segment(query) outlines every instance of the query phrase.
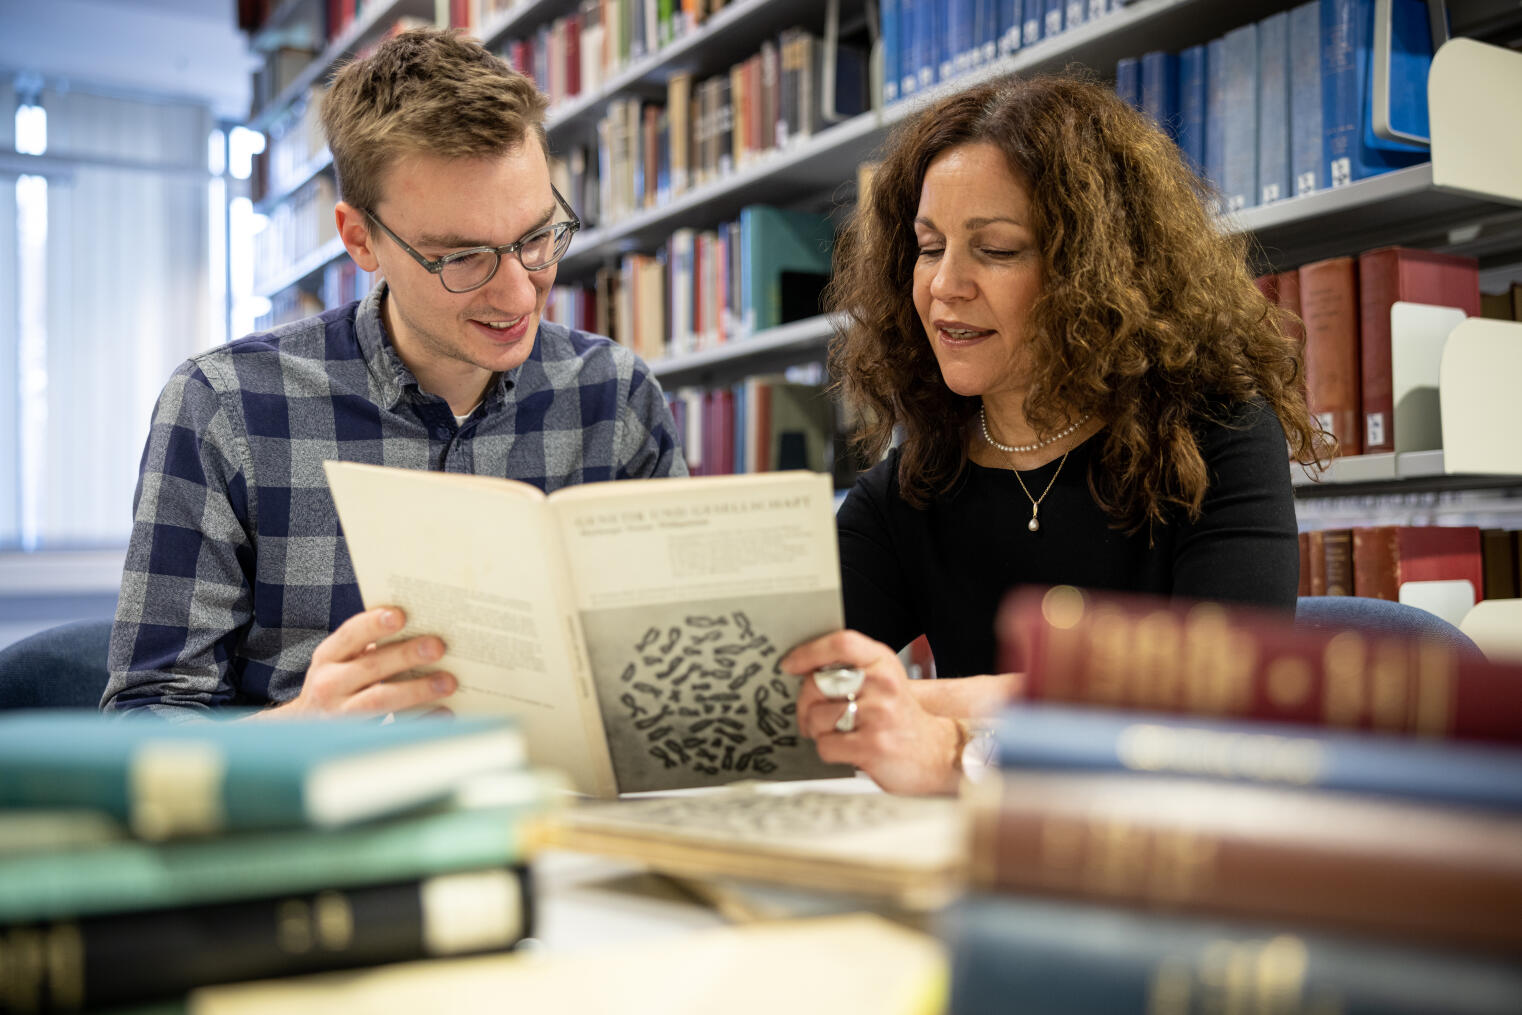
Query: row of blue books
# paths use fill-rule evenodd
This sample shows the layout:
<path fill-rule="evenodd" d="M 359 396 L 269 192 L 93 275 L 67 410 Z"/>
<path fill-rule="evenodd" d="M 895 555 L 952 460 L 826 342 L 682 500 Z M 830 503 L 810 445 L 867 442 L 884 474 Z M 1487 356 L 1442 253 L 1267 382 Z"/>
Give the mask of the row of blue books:
<path fill-rule="evenodd" d="M 1429 160 L 1427 145 L 1400 138 L 1425 140 L 1430 134 L 1425 82 L 1435 48 L 1426 5 L 1422 0 L 1390 0 L 1377 26 L 1374 0 L 1312 0 L 1177 53 L 1158 51 L 1118 61 L 1115 73 L 1118 94 L 1155 118 L 1180 147 L 1191 163 L 1216 187 L 1228 213 L 1345 184 Z M 1376 80 L 1374 53 L 1376 36 L 1390 39 L 1389 86 Z"/>
<path fill-rule="evenodd" d="M 188 725 L 154 718 L 111 719 L 92 712 L 39 710 L 0 718 L 0 1012 L 69 1011 L 176 998 L 211 984 L 511 948 L 533 932 L 533 887 L 529 877 L 530 822 L 558 797 L 562 781 L 527 765 L 523 734 L 509 718 L 239 722 L 240 715 Z"/>
<path fill-rule="evenodd" d="M 884 64 L 882 102 L 886 105 L 983 66 L 1003 56 L 1099 18 L 1122 7 L 1126 0 L 882 0 L 880 30 Z"/>
<path fill-rule="evenodd" d="M 1001 646 L 1019 643 L 1028 699 L 1006 707 L 996 728 L 998 770 L 970 795 L 973 886 L 944 922 L 953 958 L 950 1011 L 957 1015 L 1018 1011 L 1485 1012 L 1522 1011 L 1522 669 L 1412 636 L 1309 629 L 1267 612 L 1061 589 L 1016 592 L 1000 616 Z"/>

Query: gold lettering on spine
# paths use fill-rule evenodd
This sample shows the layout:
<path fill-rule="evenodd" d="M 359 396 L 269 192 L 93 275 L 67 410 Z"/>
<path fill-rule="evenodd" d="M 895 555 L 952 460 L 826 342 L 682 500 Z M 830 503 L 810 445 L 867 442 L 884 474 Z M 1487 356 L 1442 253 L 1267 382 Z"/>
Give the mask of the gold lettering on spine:
<path fill-rule="evenodd" d="M 1405 648 L 1397 643 L 1382 641 L 1374 645 L 1369 669 L 1370 687 L 1370 725 L 1378 731 L 1403 732 L 1408 730 L 1412 710 L 1409 689 L 1408 657 Z"/>
<path fill-rule="evenodd" d="M 1325 750 L 1315 739 L 1168 727 L 1155 724 L 1136 723 L 1123 730 L 1117 741 L 1117 758 L 1128 769 L 1152 772 L 1169 772 L 1305 785 L 1318 782 L 1325 767 Z"/>
<path fill-rule="evenodd" d="M 1085 600 L 1081 591 L 1071 586 L 1057 586 L 1047 591 L 1042 598 L 1041 611 L 1047 627 L 1036 635 L 1037 639 L 1045 638 L 1047 665 L 1042 674 L 1047 690 L 1047 698 L 1058 701 L 1082 700 L 1085 692 L 1080 676 L 1083 669 L 1081 662 L 1087 639 L 1083 624 L 1085 612 Z"/>
<path fill-rule="evenodd" d="M 1172 957 L 1168 957 L 1159 962 L 1150 979 L 1146 1015 L 1187 1015 L 1191 1010 L 1191 998 L 1193 982 L 1193 974 L 1187 963 Z"/>
<path fill-rule="evenodd" d="M 1214 604 L 1200 604 L 1190 610 L 1186 623 L 1183 647 L 1184 705 L 1191 711 L 1215 715 L 1241 714 L 1250 711 L 1252 703 L 1252 678 L 1258 659 L 1256 644 L 1246 632 L 1230 627 L 1225 610 Z"/>
<path fill-rule="evenodd" d="M 77 923 L 67 922 L 52 925 L 47 932 L 46 945 L 47 979 L 50 986 L 50 1007 L 59 1010 L 77 1010 L 84 1007 L 84 945 Z"/>
<path fill-rule="evenodd" d="M 1364 714 L 1364 690 L 1363 686 L 1366 650 L 1364 639 L 1354 632 L 1343 632 L 1333 637 L 1326 646 L 1323 659 L 1323 671 L 1325 675 L 1323 714 L 1325 721 L 1331 725 L 1356 727 L 1361 725 Z"/>
<path fill-rule="evenodd" d="M 1279 935 L 1262 944 L 1257 957 L 1252 1012 L 1290 1012 L 1302 1010 L 1302 1001 L 1308 964 L 1308 952 L 1303 941 L 1292 935 Z"/>
<path fill-rule="evenodd" d="M 1084 884 L 1091 890 L 1108 897 L 1126 897 L 1138 894 L 1146 879 L 1148 844 L 1146 831 L 1127 820 L 1095 820 L 1089 826 L 1087 862 L 1084 873 Z"/>
<path fill-rule="evenodd" d="M 1417 652 L 1416 675 L 1416 713 L 1414 727 L 1420 733 L 1432 736 L 1448 736 L 1453 730 L 1458 661 L 1456 653 L 1446 645 L 1435 642 L 1422 643 Z"/>
<path fill-rule="evenodd" d="M 1169 611 L 1158 610 L 1141 617 L 1135 625 L 1135 643 L 1132 663 L 1133 685 L 1129 701 L 1125 703 L 1147 708 L 1171 710 L 1182 705 L 1182 675 L 1180 665 L 1182 654 L 1182 640 L 1179 622 Z"/>
<path fill-rule="evenodd" d="M 1151 875 L 1148 894 L 1153 898 L 1165 901 L 1180 901 L 1198 896 L 1214 879 L 1218 853 L 1218 840 L 1192 831 L 1162 828 L 1152 832 L 1152 852 Z"/>
<path fill-rule="evenodd" d="M 1309 698 L 1312 684 L 1311 666 L 1303 659 L 1290 657 L 1277 660 L 1268 666 L 1265 680 L 1267 697 L 1275 708 L 1284 711 L 1291 711 L 1303 707 Z"/>
<path fill-rule="evenodd" d="M 321 947 L 328 951 L 346 951 L 352 943 L 354 928 L 353 913 L 348 899 L 343 893 L 329 890 L 319 893 L 314 900 L 316 936 Z"/>
<path fill-rule="evenodd" d="M 1091 625 L 1089 681 L 1086 699 L 1095 704 L 1121 705 L 1128 699 L 1128 686 L 1132 671 L 1129 619 L 1120 611 L 1111 606 L 1094 611 Z"/>
<path fill-rule="evenodd" d="M 44 974 L 43 951 L 40 934 L 32 927 L 12 928 L 0 941 L 0 999 L 6 1002 L 9 1010 L 20 1012 L 41 1010 L 43 1006 L 45 986 L 43 980 Z"/>
<path fill-rule="evenodd" d="M 276 938 L 278 947 L 283 951 L 292 954 L 305 954 L 313 948 L 313 930 L 310 909 L 306 902 L 300 899 L 289 899 L 281 902 L 277 908 L 276 917 Z"/>

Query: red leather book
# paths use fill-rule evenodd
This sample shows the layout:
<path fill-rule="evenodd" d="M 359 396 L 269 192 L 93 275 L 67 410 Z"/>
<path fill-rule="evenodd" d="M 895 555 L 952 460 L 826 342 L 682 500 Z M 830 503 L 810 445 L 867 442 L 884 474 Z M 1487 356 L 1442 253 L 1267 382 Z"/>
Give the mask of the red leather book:
<path fill-rule="evenodd" d="M 1311 588 L 1310 543 L 1310 534 L 1306 532 L 1299 532 L 1297 538 L 1299 561 L 1299 571 L 1297 595 L 1301 597 L 1312 595 Z"/>
<path fill-rule="evenodd" d="M 1323 532 L 1323 541 L 1325 569 L 1325 595 L 1355 595 L 1351 529 L 1330 529 Z"/>
<path fill-rule="evenodd" d="M 1522 744 L 1522 663 L 1489 660 L 1444 642 L 1397 634 L 1347 632 L 1298 626 L 1288 616 L 1252 607 L 1056 588 L 1016 590 L 1003 604 L 998 619 L 1001 671 L 1025 673 L 1023 696 L 1031 700 L 1232 719 L 1254 719 L 1428 736 Z"/>
<path fill-rule="evenodd" d="M 1518 816 L 1356 795 L 1131 774 L 1080 774 L 1009 770 L 983 780 L 970 793 L 971 879 L 980 888 L 1088 899 L 1156 910 L 1225 915 L 1516 955 L 1522 951 L 1522 820 Z"/>
<path fill-rule="evenodd" d="M 1380 526 L 1353 529 L 1354 586 L 1356 595 L 1398 601 L 1401 585 L 1411 581 L 1467 580 L 1474 589 L 1476 601 L 1484 597 L 1485 573 L 1480 530 L 1473 526 Z"/>
<path fill-rule="evenodd" d="M 1317 596 L 1326 594 L 1326 580 L 1324 546 L 1324 531 L 1314 530 L 1306 533 L 1308 554 L 1309 575 L 1309 595 Z"/>
<path fill-rule="evenodd" d="M 583 18 L 579 11 L 566 16 L 564 29 L 565 43 L 565 80 L 567 97 L 575 97 L 581 93 L 581 33 Z"/>
<path fill-rule="evenodd" d="M 1333 258 L 1299 268 L 1300 293 L 1306 337 L 1305 363 L 1310 411 L 1338 441 L 1340 455 L 1351 455 L 1363 452 L 1360 403 L 1359 302 L 1356 266 L 1352 258 Z"/>
<path fill-rule="evenodd" d="M 1369 452 L 1394 451 L 1393 393 L 1391 351 L 1391 307 L 1397 300 L 1456 308 L 1473 317 L 1481 314 L 1477 261 L 1473 258 L 1400 247 L 1388 247 L 1362 253 L 1358 258 L 1361 391 L 1364 451 Z"/>
<path fill-rule="evenodd" d="M 1303 353 L 1306 336 L 1303 318 L 1300 277 L 1298 269 L 1279 273 L 1276 277 L 1276 292 L 1277 306 L 1295 316 L 1285 323 L 1288 329 L 1287 333 L 1298 343 Z"/>

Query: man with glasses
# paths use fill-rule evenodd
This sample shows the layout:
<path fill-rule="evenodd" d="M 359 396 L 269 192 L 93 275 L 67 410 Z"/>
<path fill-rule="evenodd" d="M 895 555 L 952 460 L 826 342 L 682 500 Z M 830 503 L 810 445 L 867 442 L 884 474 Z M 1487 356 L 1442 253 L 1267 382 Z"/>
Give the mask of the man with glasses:
<path fill-rule="evenodd" d="M 547 102 L 530 81 L 478 45 L 447 32 L 423 28 L 401 34 L 338 72 L 323 103 L 322 118 L 339 184 L 337 229 L 356 264 L 385 278 L 363 301 L 198 355 L 175 372 L 158 402 L 144 458 L 110 654 L 111 677 L 102 707 L 186 716 L 224 705 L 269 706 L 260 716 L 394 711 L 444 700 L 457 686 L 449 674 L 428 671 L 444 647 L 431 635 L 383 644 L 405 621 L 394 608 L 364 611 L 322 469 L 325 458 L 515 478 L 549 491 L 576 483 L 685 474 L 664 394 L 643 363 L 624 347 L 540 319 L 557 269 L 581 221 L 550 181 L 543 117 Z M 454 524 L 450 518 L 418 518 L 419 528 Z M 481 539 L 513 539 L 511 532 L 484 531 Z M 387 680 L 417 669 L 418 679 Z"/>

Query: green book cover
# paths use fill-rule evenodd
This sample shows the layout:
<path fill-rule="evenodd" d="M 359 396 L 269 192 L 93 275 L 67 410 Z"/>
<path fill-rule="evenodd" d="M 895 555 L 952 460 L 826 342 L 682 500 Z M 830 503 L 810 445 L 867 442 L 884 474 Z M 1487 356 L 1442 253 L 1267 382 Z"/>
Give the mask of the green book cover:
<path fill-rule="evenodd" d="M 152 840 L 225 831 L 309 826 L 335 827 L 402 811 L 440 800 L 470 775 L 523 766 L 525 758 L 523 735 L 511 718 L 412 719 L 383 724 L 371 718 L 245 722 L 222 720 L 181 724 L 150 716 L 107 717 L 76 709 L 19 712 L 0 717 L 0 808 L 93 808 L 127 824 L 137 836 Z"/>
<path fill-rule="evenodd" d="M 527 817 L 542 810 L 557 782 L 524 772 L 524 784 L 517 803 L 502 800 L 482 808 L 446 808 L 338 829 L 268 831 L 158 843 L 130 840 L 104 845 L 0 858 L 0 924 L 265 897 L 273 894 L 348 887 L 514 863 L 525 858 Z"/>
<path fill-rule="evenodd" d="M 829 277 L 835 230 L 827 217 L 813 213 L 784 210 L 764 205 L 750 205 L 741 210 L 740 217 L 743 257 L 742 300 L 745 332 L 752 333 L 784 324 L 784 273 L 794 274 L 794 285 L 810 287 L 799 301 L 817 304 L 817 291 Z"/>

